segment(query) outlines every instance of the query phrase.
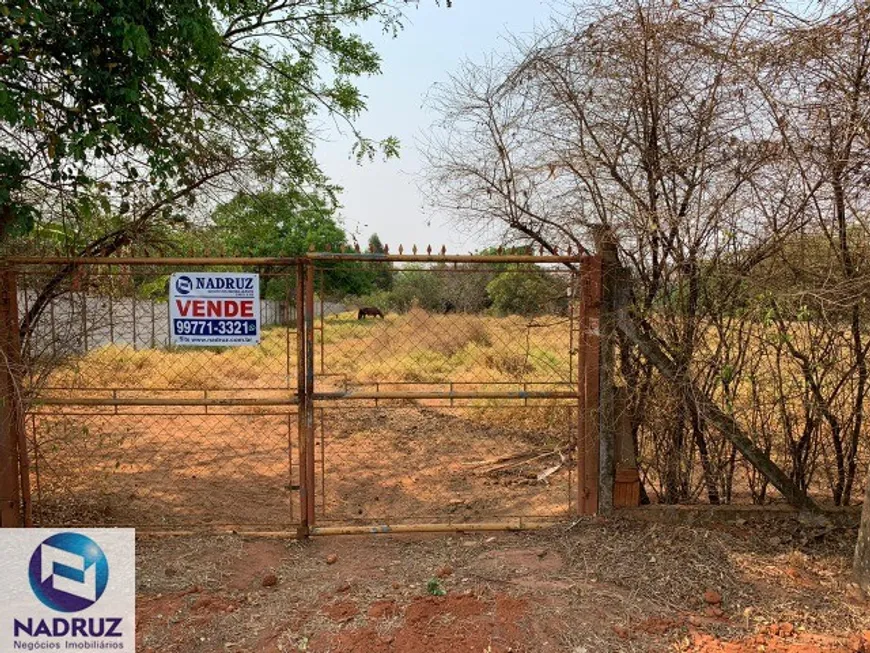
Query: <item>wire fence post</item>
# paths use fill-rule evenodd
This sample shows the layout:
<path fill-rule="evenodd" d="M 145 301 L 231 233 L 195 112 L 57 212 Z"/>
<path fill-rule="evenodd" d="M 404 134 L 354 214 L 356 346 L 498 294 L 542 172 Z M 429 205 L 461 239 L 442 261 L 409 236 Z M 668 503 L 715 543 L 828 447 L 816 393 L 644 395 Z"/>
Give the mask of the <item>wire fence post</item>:
<path fill-rule="evenodd" d="M 16 527 L 30 524 L 29 478 L 25 479 L 28 469 L 23 417 L 20 394 L 21 387 L 20 342 L 18 322 L 17 287 L 15 272 L 11 267 L 4 265 L 0 268 L 0 344 L 0 527 Z M 24 510 L 24 518 L 22 521 L 22 506 Z"/>

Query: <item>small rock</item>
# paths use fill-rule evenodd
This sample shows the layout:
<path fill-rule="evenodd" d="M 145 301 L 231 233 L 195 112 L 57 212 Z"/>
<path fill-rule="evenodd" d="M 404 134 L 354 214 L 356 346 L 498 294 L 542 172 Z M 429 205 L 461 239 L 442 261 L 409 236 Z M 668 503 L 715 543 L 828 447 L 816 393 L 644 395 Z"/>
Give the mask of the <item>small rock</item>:
<path fill-rule="evenodd" d="M 714 605 L 720 604 L 722 602 L 722 598 L 720 593 L 714 590 L 708 589 L 703 593 L 703 599 L 707 604 Z"/>
<path fill-rule="evenodd" d="M 331 554 L 327 555 L 325 560 L 327 565 L 331 565 L 337 562 L 338 558 L 339 557 L 335 554 Z"/>
<path fill-rule="evenodd" d="M 773 536 L 767 539 L 768 544 L 774 547 L 775 547 L 779 546 L 782 542 L 781 538 L 778 536 Z"/>
<path fill-rule="evenodd" d="M 713 618 L 720 618 L 724 616 L 724 611 L 717 606 L 708 606 L 705 610 L 705 616 Z"/>
<path fill-rule="evenodd" d="M 397 590 L 401 587 L 399 583 L 397 582 L 393 582 L 392 584 L 392 588 L 395 590 Z"/>
<path fill-rule="evenodd" d="M 784 637 L 788 637 L 794 635 L 794 628 L 793 624 L 786 622 L 779 624 L 779 632 L 780 636 Z"/>
<path fill-rule="evenodd" d="M 768 626 L 768 630 L 769 634 L 775 636 L 779 634 L 780 630 L 779 624 L 772 624 Z"/>
<path fill-rule="evenodd" d="M 164 571 L 165 576 L 167 577 L 171 577 L 175 576 L 178 573 L 176 569 L 172 567 L 166 567 Z"/>
<path fill-rule="evenodd" d="M 352 588 L 351 587 L 350 583 L 346 582 L 341 582 L 336 588 L 336 593 L 343 593 L 348 591 Z"/>
<path fill-rule="evenodd" d="M 438 569 L 435 575 L 439 578 L 445 578 L 453 574 L 453 568 L 449 565 L 445 565 Z"/>
<path fill-rule="evenodd" d="M 548 555 L 548 550 L 544 549 L 541 549 L 537 554 L 538 559 L 542 559 Z"/>
<path fill-rule="evenodd" d="M 262 587 L 272 587 L 277 585 L 278 580 L 276 574 L 268 574 L 262 578 Z"/>

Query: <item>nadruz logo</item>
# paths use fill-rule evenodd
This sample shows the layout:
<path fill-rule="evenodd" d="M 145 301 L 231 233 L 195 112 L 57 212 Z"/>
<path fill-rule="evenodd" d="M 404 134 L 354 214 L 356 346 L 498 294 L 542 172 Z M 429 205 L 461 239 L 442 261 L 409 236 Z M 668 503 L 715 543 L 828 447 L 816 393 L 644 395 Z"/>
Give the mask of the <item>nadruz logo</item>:
<path fill-rule="evenodd" d="M 35 596 L 44 605 L 54 611 L 66 613 L 80 612 L 94 605 L 106 591 L 109 575 L 109 564 L 103 551 L 93 540 L 79 533 L 66 532 L 53 535 L 42 542 L 33 552 L 28 567 L 30 585 Z M 24 620 L 14 619 L 14 636 L 83 637 L 93 638 L 104 637 L 121 637 L 121 618 L 96 617 L 86 618 L 82 617 L 66 618 L 59 617 L 48 620 L 28 618 Z"/>
<path fill-rule="evenodd" d="M 181 295 L 186 295 L 190 293 L 193 288 L 193 284 L 191 278 L 187 276 L 180 276 L 175 280 L 176 292 Z"/>

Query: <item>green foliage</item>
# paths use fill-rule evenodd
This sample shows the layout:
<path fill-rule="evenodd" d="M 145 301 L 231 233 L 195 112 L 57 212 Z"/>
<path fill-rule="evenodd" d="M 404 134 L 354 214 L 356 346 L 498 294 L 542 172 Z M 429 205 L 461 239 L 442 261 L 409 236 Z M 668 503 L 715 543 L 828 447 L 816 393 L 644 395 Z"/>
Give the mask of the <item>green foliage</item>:
<path fill-rule="evenodd" d="M 349 30 L 356 21 L 374 19 L 396 29 L 401 14 L 392 3 L 351 0 L 301 0 L 289 4 L 264 0 L 49 0 L 39 3 L 11 0 L 0 7 L 0 126 L 11 136 L 0 148 L 0 240 L 30 231 L 41 221 L 64 225 L 64 247 L 80 248 L 82 235 L 101 231 L 94 225 L 110 216 L 119 226 L 134 231 L 139 242 L 149 234 L 138 221 L 143 213 L 150 222 L 175 220 L 171 205 L 183 198 L 191 202 L 204 183 L 231 172 L 234 186 L 277 180 L 300 189 L 327 185 L 313 157 L 313 138 L 307 121 L 321 108 L 350 125 L 366 107 L 353 78 L 380 73 L 380 59 L 371 45 Z M 354 131 L 358 157 L 397 154 L 396 140 L 372 141 Z"/>
<path fill-rule="evenodd" d="M 227 251 L 237 256 L 274 257 L 287 257 L 302 256 L 312 248 L 321 251 L 329 249 L 337 250 L 345 241 L 345 233 L 335 220 L 335 204 L 329 198 L 315 192 L 308 193 L 297 190 L 289 190 L 282 192 L 264 192 L 253 195 L 241 194 L 216 209 L 213 214 L 216 236 Z"/>
<path fill-rule="evenodd" d="M 565 284 L 553 275 L 549 275 L 534 265 L 520 265 L 501 273 L 486 285 L 486 291 L 491 300 L 494 311 L 501 315 L 512 315 L 531 316 L 547 313 L 562 312 L 567 302 Z"/>
<path fill-rule="evenodd" d="M 427 582 L 426 590 L 429 595 L 436 596 L 445 596 L 447 593 L 443 587 L 439 579 L 435 578 L 430 578 Z"/>
<path fill-rule="evenodd" d="M 389 263 L 371 263 L 367 265 L 372 277 L 371 282 L 374 287 L 381 290 L 390 290 L 393 285 L 393 276 L 392 265 Z M 368 251 L 377 254 L 385 254 L 384 246 L 376 232 L 370 236 L 368 244 Z"/>

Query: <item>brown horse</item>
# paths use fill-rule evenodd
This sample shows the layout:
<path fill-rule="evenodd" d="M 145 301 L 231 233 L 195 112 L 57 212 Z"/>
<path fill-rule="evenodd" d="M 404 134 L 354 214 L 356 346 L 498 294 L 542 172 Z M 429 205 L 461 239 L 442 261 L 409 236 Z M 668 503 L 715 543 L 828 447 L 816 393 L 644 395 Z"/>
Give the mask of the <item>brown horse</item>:
<path fill-rule="evenodd" d="M 384 314 L 379 308 L 373 307 L 363 307 L 359 309 L 358 316 L 358 320 L 362 320 L 367 316 L 384 318 Z"/>

